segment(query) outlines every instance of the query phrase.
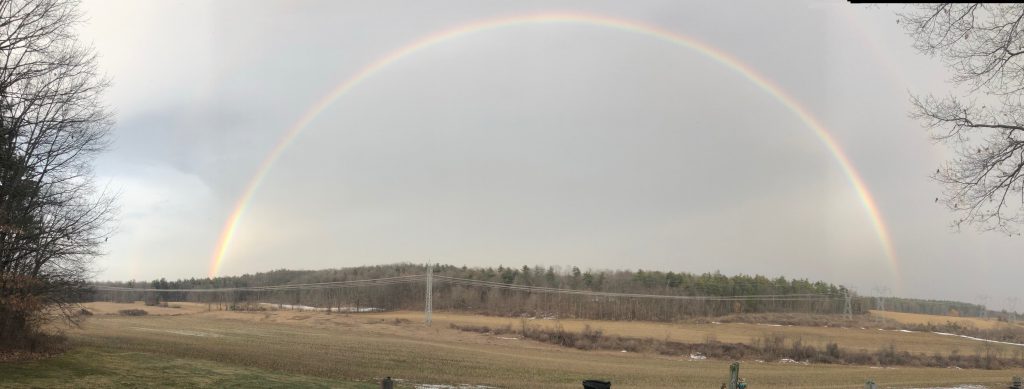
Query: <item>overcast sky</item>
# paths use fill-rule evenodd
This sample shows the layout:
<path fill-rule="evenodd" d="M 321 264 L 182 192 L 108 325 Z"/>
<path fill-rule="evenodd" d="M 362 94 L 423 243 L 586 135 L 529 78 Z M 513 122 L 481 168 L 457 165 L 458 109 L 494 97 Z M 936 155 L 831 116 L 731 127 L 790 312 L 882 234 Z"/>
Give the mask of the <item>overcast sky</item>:
<path fill-rule="evenodd" d="M 948 92 L 947 73 L 938 60 L 913 52 L 891 8 L 854 6 L 839 1 L 745 2 L 630 1 L 626 2 L 431 2 L 87 0 L 82 38 L 96 47 L 101 68 L 114 81 L 105 98 L 116 115 L 112 149 L 97 162 L 99 180 L 122 192 L 120 224 L 98 263 L 100 280 L 206 277 L 223 225 L 258 167 L 292 123 L 333 88 L 385 54 L 431 33 L 483 19 L 547 12 L 584 13 L 631 20 L 695 38 L 739 59 L 783 88 L 828 128 L 866 182 L 890 231 L 901 271 L 895 273 L 853 188 L 828 150 L 796 114 L 744 77 L 703 54 L 639 34 L 579 24 L 533 24 L 482 32 L 446 41 L 392 63 L 335 101 L 302 132 L 271 168 L 241 221 L 220 273 L 234 275 L 283 268 L 313 269 L 425 260 L 468 266 L 522 265 L 781 275 L 846 284 L 865 294 L 884 286 L 907 296 L 975 301 L 985 293 L 998 305 L 1017 290 L 1024 239 L 948 228 L 952 215 L 933 201 L 941 188 L 927 177 L 947 155 L 908 114 L 908 92 Z"/>

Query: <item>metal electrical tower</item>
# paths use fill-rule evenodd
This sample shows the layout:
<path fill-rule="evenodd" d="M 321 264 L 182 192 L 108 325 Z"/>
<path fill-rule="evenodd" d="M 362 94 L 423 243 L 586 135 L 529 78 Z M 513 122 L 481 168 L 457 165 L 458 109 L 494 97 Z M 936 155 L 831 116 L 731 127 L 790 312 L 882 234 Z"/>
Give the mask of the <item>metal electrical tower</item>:
<path fill-rule="evenodd" d="M 984 320 L 988 318 L 988 313 L 987 302 L 990 296 L 986 295 L 979 295 L 978 298 L 980 301 L 982 309 L 981 316 Z"/>
<path fill-rule="evenodd" d="M 1018 301 L 1018 297 L 1008 297 L 1007 300 L 1009 309 L 1008 320 L 1010 323 L 1014 323 L 1016 320 L 1016 305 Z"/>
<path fill-rule="evenodd" d="M 886 292 L 888 288 L 886 287 L 875 286 L 874 291 L 876 295 L 875 298 L 875 309 L 882 311 L 885 311 L 885 298 Z"/>
<path fill-rule="evenodd" d="M 432 322 L 432 278 L 433 269 L 432 265 L 428 263 L 426 267 L 426 273 L 425 282 L 426 286 L 425 297 L 425 321 L 426 325 L 430 326 Z"/>
<path fill-rule="evenodd" d="M 850 292 L 847 290 L 845 294 L 845 303 L 844 312 L 848 321 L 852 319 L 852 305 Z"/>

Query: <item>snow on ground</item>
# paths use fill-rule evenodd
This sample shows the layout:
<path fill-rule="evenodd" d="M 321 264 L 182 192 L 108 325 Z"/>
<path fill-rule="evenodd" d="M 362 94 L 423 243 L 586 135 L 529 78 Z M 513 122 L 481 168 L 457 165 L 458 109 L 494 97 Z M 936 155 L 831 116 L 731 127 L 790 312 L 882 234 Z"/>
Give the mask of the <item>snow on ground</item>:
<path fill-rule="evenodd" d="M 980 338 L 964 335 L 950 333 L 938 332 L 930 332 L 933 334 L 944 336 L 949 336 L 960 337 L 966 339 L 977 341 L 1007 345 L 1024 347 L 1024 343 L 1017 343 L 1000 341 Z M 896 330 L 886 330 L 879 327 L 878 331 L 889 331 L 905 333 L 925 333 L 921 331 L 915 331 L 902 329 Z M 969 386 L 964 388 L 970 388 Z M 864 329 L 863 327 L 860 329 Z"/>
<path fill-rule="evenodd" d="M 798 361 L 791 359 L 787 358 L 783 358 L 779 360 L 779 363 L 786 364 L 798 364 L 807 365 L 810 363 L 806 361 Z"/>
<path fill-rule="evenodd" d="M 938 332 L 932 332 L 935 334 L 945 336 L 954 336 L 972 340 L 993 343 L 1009 345 L 1018 346 L 1024 346 L 1024 344 L 1018 343 L 1007 342 L 992 340 L 973 337 L 965 335 L 961 335 L 948 333 Z"/>
<path fill-rule="evenodd" d="M 325 308 L 300 305 L 279 304 L 267 303 L 260 303 L 261 306 L 286 310 L 311 311 L 322 312 L 326 312 L 329 310 L 332 312 L 357 312 L 361 313 L 370 312 L 381 312 L 385 309 L 373 307 L 337 307 Z"/>

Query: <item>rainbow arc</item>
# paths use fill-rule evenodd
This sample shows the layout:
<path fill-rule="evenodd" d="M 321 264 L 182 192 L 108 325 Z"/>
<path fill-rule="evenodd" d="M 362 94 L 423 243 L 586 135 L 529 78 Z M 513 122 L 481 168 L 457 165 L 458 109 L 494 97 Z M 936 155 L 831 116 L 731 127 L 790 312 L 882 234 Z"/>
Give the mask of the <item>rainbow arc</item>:
<path fill-rule="evenodd" d="M 896 256 L 887 227 L 875 201 L 862 178 L 838 143 L 823 124 L 806 108 L 772 81 L 730 54 L 693 38 L 653 25 L 630 20 L 599 15 L 576 13 L 539 13 L 482 20 L 461 25 L 425 36 L 390 52 L 365 66 L 352 76 L 339 84 L 306 110 L 285 132 L 281 138 L 263 160 L 248 183 L 230 215 L 226 220 L 212 257 L 209 273 L 210 277 L 216 276 L 226 257 L 240 222 L 256 193 L 274 164 L 284 152 L 313 120 L 338 99 L 385 68 L 414 54 L 458 38 L 489 31 L 526 25 L 549 24 L 565 24 L 608 28 L 628 33 L 642 35 L 699 53 L 736 72 L 771 96 L 800 119 L 814 134 L 831 154 L 857 195 L 873 227 L 893 274 L 900 280 L 900 272 Z"/>

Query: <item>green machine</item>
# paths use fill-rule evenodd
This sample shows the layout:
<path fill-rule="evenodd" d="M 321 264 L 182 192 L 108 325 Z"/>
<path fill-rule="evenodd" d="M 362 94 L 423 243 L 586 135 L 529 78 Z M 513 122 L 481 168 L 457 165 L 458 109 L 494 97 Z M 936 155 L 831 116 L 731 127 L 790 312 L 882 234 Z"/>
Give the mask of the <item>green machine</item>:
<path fill-rule="evenodd" d="M 727 389 L 746 389 L 747 387 L 745 380 L 739 377 L 740 362 L 733 362 L 730 366 L 730 374 Z"/>

